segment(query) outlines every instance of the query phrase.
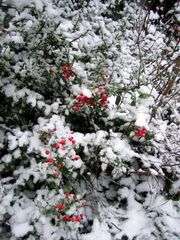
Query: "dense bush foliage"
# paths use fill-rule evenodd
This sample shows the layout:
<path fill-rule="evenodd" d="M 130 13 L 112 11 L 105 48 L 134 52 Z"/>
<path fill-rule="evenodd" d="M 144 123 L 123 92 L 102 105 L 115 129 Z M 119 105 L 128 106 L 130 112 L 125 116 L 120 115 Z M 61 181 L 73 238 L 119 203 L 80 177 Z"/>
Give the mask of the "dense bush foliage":
<path fill-rule="evenodd" d="M 180 236 L 179 226 L 180 222 L 179 209 L 180 186 L 179 149 L 179 112 L 180 106 L 178 101 L 180 60 L 179 55 L 179 40 L 180 6 L 175 2 L 170 11 L 160 15 L 156 11 L 152 11 L 148 3 L 139 1 L 110 0 L 104 1 L 87 0 L 72 1 L 54 0 L 6 1 L 0 1 L 0 45 L 1 51 L 0 70 L 1 74 L 0 89 L 1 93 L 0 110 L 0 172 L 0 236 L 1 240 L 12 239 L 73 240 L 77 239 L 88 240 L 101 239 L 105 240 L 132 239 L 166 239 L 178 240 Z"/>

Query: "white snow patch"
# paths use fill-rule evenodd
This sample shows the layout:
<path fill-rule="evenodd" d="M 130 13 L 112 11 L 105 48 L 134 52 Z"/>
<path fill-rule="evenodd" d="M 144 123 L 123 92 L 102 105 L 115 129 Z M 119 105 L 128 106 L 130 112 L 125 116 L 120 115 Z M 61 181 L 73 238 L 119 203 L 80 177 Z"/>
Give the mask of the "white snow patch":
<path fill-rule="evenodd" d="M 83 95 L 88 96 L 86 97 L 90 98 L 92 97 L 92 93 L 89 89 L 84 86 L 83 85 L 82 90 Z"/>
<path fill-rule="evenodd" d="M 16 237 L 21 237 L 25 236 L 28 232 L 32 232 L 33 230 L 33 226 L 29 225 L 29 223 L 27 222 L 19 224 L 14 224 L 11 226 L 12 232 L 15 236 Z"/>
<path fill-rule="evenodd" d="M 94 240 L 98 239 L 107 240 L 111 240 L 111 235 L 108 231 L 108 228 L 106 224 L 104 223 L 100 223 L 98 219 L 94 219 L 94 222 L 92 228 L 92 232 L 88 234 L 84 234 L 82 237 L 82 240 Z"/>
<path fill-rule="evenodd" d="M 120 157 L 125 158 L 123 159 L 129 160 L 134 156 L 136 156 L 136 154 L 131 148 L 127 140 L 122 140 L 118 138 L 116 138 L 111 141 L 113 151 L 119 153 L 120 155 Z"/>
<path fill-rule="evenodd" d="M 135 124 L 137 127 L 144 127 L 148 129 L 149 128 L 148 125 L 149 116 L 150 115 L 146 114 L 139 112 L 138 114 L 137 112 Z"/>

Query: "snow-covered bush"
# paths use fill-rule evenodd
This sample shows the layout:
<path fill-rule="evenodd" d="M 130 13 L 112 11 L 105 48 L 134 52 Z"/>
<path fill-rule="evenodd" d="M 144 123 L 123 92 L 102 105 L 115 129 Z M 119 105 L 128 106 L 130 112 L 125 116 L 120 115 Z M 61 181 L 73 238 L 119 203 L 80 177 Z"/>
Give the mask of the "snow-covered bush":
<path fill-rule="evenodd" d="M 1 74 L 0 87 L 1 94 L 0 109 L 0 194 L 0 238 L 4 240 L 28 239 L 71 240 L 80 239 L 84 240 L 100 238 L 104 240 L 133 239 L 179 239 L 179 178 L 180 174 L 178 146 L 179 136 L 179 111 L 178 95 L 179 51 L 177 29 L 172 27 L 173 17 L 178 21 L 179 7 L 176 2 L 173 9 L 169 14 L 169 22 L 165 22 L 159 14 L 150 10 L 139 1 L 110 0 L 104 1 L 45 0 L 17 1 L 0 1 L 0 45 L 1 51 L 0 70 Z"/>

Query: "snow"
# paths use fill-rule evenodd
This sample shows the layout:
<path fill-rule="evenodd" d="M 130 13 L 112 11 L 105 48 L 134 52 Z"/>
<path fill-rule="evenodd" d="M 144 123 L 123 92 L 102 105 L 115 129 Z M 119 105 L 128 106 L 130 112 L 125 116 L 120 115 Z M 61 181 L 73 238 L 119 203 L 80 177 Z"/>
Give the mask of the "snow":
<path fill-rule="evenodd" d="M 72 91 L 75 96 L 79 95 L 81 92 L 82 91 L 80 87 L 79 86 L 79 85 L 74 84 L 72 87 Z M 73 65 L 73 67 L 74 67 L 74 66 Z"/>
<path fill-rule="evenodd" d="M 32 27 L 33 23 L 31 20 L 28 20 L 26 23 L 26 27 L 30 29 Z"/>
<path fill-rule="evenodd" d="M 128 214 L 129 220 L 125 221 L 123 225 L 123 231 L 122 235 L 124 235 L 124 234 L 130 238 L 131 239 L 135 236 L 140 232 L 142 233 L 146 227 L 147 226 L 149 227 L 149 231 L 151 231 L 151 227 L 145 217 L 144 213 L 139 210 L 136 210 L 135 208 L 133 209 L 128 211 Z M 146 234 L 146 229 L 145 232 Z"/>
<path fill-rule="evenodd" d="M 178 194 L 180 185 L 178 155 L 179 129 L 178 125 L 179 117 L 178 109 L 179 105 L 177 97 L 171 98 L 171 93 L 164 97 L 168 104 L 158 107 L 158 97 L 164 84 L 159 80 L 159 72 L 178 57 L 179 51 L 173 48 L 178 44 L 174 37 L 168 38 L 159 15 L 149 10 L 147 25 L 143 23 L 147 12 L 133 1 L 126 2 L 118 20 L 113 14 L 112 8 L 117 8 L 115 0 L 82 2 L 42 0 L 18 1 L 3 1 L 9 12 L 1 11 L 1 23 L 7 13 L 13 17 L 7 30 L 0 29 L 2 68 L 2 77 L 0 83 L 3 100 L 1 105 L 0 132 L 0 144 L 1 152 L 0 170 L 3 176 L 0 180 L 0 218 L 1 222 L 0 239 L 6 228 L 6 223 L 10 226 L 13 240 L 21 238 L 50 240 L 67 239 L 95 240 L 142 239 L 169 239 L 178 240 L 180 235 L 179 202 L 173 200 Z M 73 195 L 77 191 L 78 197 L 66 214 L 77 212 L 78 201 L 87 201 L 87 207 L 81 208 L 85 218 L 81 223 L 57 222 L 55 204 L 59 201 L 64 200 L 66 191 Z M 85 106 L 79 111 L 73 113 L 72 106 L 77 96 L 82 93 L 89 98 L 100 89 L 96 86 L 106 82 L 109 104 L 105 111 L 99 107 Z M 56 69 L 70 63 L 76 76 L 64 80 L 61 75 L 49 73 L 51 68 Z M 67 175 L 54 164 L 47 163 L 48 158 L 58 158 L 62 158 L 64 166 L 68 171 Z M 149 139 L 134 137 L 135 130 L 145 127 L 153 138 Z M 174 74 L 175 65 L 171 65 L 163 79 L 167 79 Z M 55 145 L 62 139 L 66 140 L 65 148 L 55 149 Z M 179 7 L 176 3 L 175 19 L 180 22 Z M 118 95 L 122 98 L 119 105 L 115 104 Z M 171 92 L 178 91 L 178 85 L 174 85 Z M 173 26 L 167 22 L 167 28 L 171 31 Z M 88 197 L 82 200 L 80 195 L 85 193 Z M 28 116 L 28 109 L 34 115 Z M 151 113 L 155 108 L 156 116 Z M 138 26 L 144 26 L 140 32 Z M 57 171 L 57 178 L 52 174 Z M 69 141 L 73 137 L 75 143 Z M 45 151 L 50 150 L 49 156 Z M 57 224 L 53 224 L 54 218 Z"/>
<path fill-rule="evenodd" d="M 6 163 L 10 163 L 12 160 L 12 155 L 10 154 L 6 154 L 8 155 L 3 156 L 1 160 Z"/>
<path fill-rule="evenodd" d="M 7 38 L 5 39 L 9 42 L 19 43 L 23 43 L 23 37 L 21 36 L 16 35 L 16 36 L 5 37 Z"/>
<path fill-rule="evenodd" d="M 109 107 L 110 107 L 113 106 L 111 107 L 115 106 L 116 98 L 116 96 L 115 96 L 111 95 L 113 96 L 108 97 L 108 101 L 110 102 Z"/>
<path fill-rule="evenodd" d="M 100 239 L 107 240 L 111 240 L 111 236 L 107 229 L 107 226 L 104 224 L 99 222 L 98 219 L 94 219 L 94 222 L 92 228 L 92 232 L 88 234 L 84 234 L 82 237 L 82 240 L 92 240 L 102 238 Z"/>
<path fill-rule="evenodd" d="M 165 224 L 167 224 L 169 228 L 170 228 L 172 232 L 176 232 L 180 237 L 179 223 L 180 221 L 178 221 L 174 218 L 170 216 L 166 216 L 164 220 L 165 220 Z"/>
<path fill-rule="evenodd" d="M 92 96 L 92 92 L 84 86 L 82 88 L 82 94 L 88 97 L 89 98 L 93 97 Z"/>
<path fill-rule="evenodd" d="M 29 138 L 31 134 L 28 132 L 24 132 L 19 138 L 19 147 L 24 147 L 22 146 L 28 145 L 29 141 Z"/>
<path fill-rule="evenodd" d="M 8 136 L 8 140 L 9 148 L 10 150 L 14 150 L 18 145 L 17 137 L 10 134 Z"/>
<path fill-rule="evenodd" d="M 130 147 L 127 141 L 125 140 L 121 140 L 118 138 L 116 138 L 112 140 L 112 149 L 116 152 L 120 154 L 120 156 L 128 161 L 129 160 L 134 156 L 136 156 L 136 155 Z"/>
<path fill-rule="evenodd" d="M 13 96 L 14 93 L 16 89 L 15 85 L 11 84 L 9 84 L 4 87 L 4 91 L 7 97 L 9 97 Z"/>
<path fill-rule="evenodd" d="M 73 25 L 71 21 L 65 20 L 67 21 L 63 21 L 65 22 L 61 23 L 59 27 L 60 29 L 61 30 L 65 32 L 67 32 L 67 31 L 72 29 L 73 27 Z"/>
<path fill-rule="evenodd" d="M 155 134 L 155 140 L 159 142 L 159 141 L 163 141 L 164 140 L 164 136 L 160 133 L 156 133 L 158 134 Z"/>
<path fill-rule="evenodd" d="M 178 22 L 180 22 L 180 13 L 175 15 Z"/>
<path fill-rule="evenodd" d="M 52 18 L 55 17 L 59 16 L 59 9 L 56 9 L 52 7 L 54 6 L 49 6 L 51 5 L 47 6 L 46 11 L 47 9 L 48 16 Z M 68 28 L 69 27 L 66 27 L 66 31 Z"/>
<path fill-rule="evenodd" d="M 25 223 L 17 224 L 12 225 L 12 232 L 14 235 L 14 236 L 18 238 L 18 237 L 22 237 L 26 235 L 28 233 L 33 231 L 33 226 L 30 226 L 26 221 Z"/>
<path fill-rule="evenodd" d="M 159 18 L 159 16 L 157 12 L 155 14 L 152 10 L 151 12 L 150 10 L 149 19 L 154 20 L 160 19 Z"/>
<path fill-rule="evenodd" d="M 151 25 L 148 30 L 149 33 L 151 34 L 155 34 L 156 30 L 155 26 Z"/>
<path fill-rule="evenodd" d="M 94 140 L 94 144 L 97 145 L 103 145 L 104 144 L 106 140 L 105 139 L 107 135 L 107 132 L 102 130 L 100 130 L 96 132 L 96 135 Z"/>
<path fill-rule="evenodd" d="M 148 125 L 149 115 L 139 112 L 138 112 L 136 116 L 135 126 L 136 125 L 138 127 L 146 127 L 144 128 L 149 129 Z"/>
<path fill-rule="evenodd" d="M 141 183 L 136 186 L 136 190 L 139 192 L 144 192 L 149 191 L 149 187 L 150 187 L 148 182 L 143 182 Z"/>

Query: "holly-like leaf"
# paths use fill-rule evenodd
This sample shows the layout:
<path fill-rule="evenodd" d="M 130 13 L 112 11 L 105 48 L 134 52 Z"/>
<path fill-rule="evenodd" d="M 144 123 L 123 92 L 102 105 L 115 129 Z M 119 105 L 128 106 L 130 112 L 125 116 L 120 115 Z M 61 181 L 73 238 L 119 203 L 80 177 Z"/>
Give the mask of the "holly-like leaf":
<path fill-rule="evenodd" d="M 154 137 L 153 134 L 152 134 L 149 132 L 147 132 L 146 136 L 146 140 L 150 140 Z"/>
<path fill-rule="evenodd" d="M 131 106 L 136 106 L 136 101 L 134 99 L 131 103 Z"/>
<path fill-rule="evenodd" d="M 118 106 L 121 100 L 121 96 L 119 94 L 116 98 L 115 104 Z"/>
<path fill-rule="evenodd" d="M 9 28 L 9 24 L 13 17 L 7 14 L 4 18 L 3 20 L 3 24 L 5 28 Z"/>
<path fill-rule="evenodd" d="M 63 162 L 63 158 L 62 157 L 58 157 L 57 160 L 58 160 L 58 164 L 62 164 Z"/>

